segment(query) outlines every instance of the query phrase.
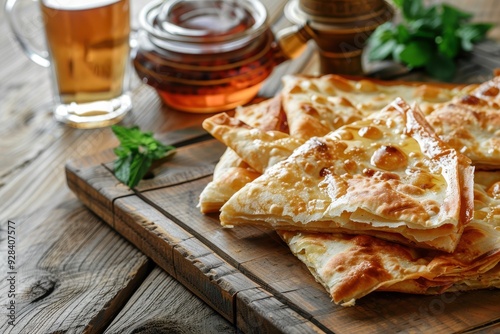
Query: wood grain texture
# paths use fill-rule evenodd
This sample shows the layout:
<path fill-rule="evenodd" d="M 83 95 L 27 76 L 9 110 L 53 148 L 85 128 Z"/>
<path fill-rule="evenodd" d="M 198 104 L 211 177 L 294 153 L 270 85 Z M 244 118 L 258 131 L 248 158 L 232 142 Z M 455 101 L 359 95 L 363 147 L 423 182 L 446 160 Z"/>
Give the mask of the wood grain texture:
<path fill-rule="evenodd" d="M 331 304 L 321 287 L 308 276 L 307 290 L 301 278 L 308 270 L 299 263 L 291 264 L 280 241 L 270 232 L 257 229 L 220 230 L 216 215 L 192 218 L 185 213 L 165 219 L 165 211 L 149 210 L 145 216 L 139 209 L 144 202 L 109 176 L 109 164 L 105 169 L 101 162 L 110 163 L 110 149 L 118 144 L 109 128 L 93 130 L 72 129 L 55 122 L 52 116 L 49 71 L 30 62 L 22 53 L 7 28 L 4 11 L 0 8 L 0 137 L 0 223 L 4 224 L 9 218 L 22 223 L 23 229 L 19 252 L 23 262 L 20 300 L 23 328 L 0 327 L 0 332 L 24 333 L 79 332 L 101 332 L 133 293 L 132 286 L 139 286 L 140 275 L 133 273 L 134 262 L 137 266 L 146 258 L 70 198 L 75 198 L 66 184 L 63 167 L 69 159 L 83 162 L 75 188 L 92 190 L 82 195 L 89 207 L 116 219 L 104 204 L 93 199 L 104 187 L 121 215 L 119 224 L 110 223 L 122 234 L 126 235 L 136 247 L 151 255 L 171 276 L 155 273 L 144 282 L 153 282 L 154 292 L 145 285 L 139 291 L 164 296 L 162 303 L 176 304 L 170 297 L 199 305 L 201 318 L 214 325 L 228 321 L 214 315 L 203 303 L 195 302 L 191 293 L 172 280 L 175 276 L 213 306 L 225 310 L 224 314 L 246 332 L 297 332 L 292 323 L 307 332 L 317 332 L 316 324 L 343 330 L 345 322 L 351 328 L 367 329 L 382 318 L 386 321 L 372 330 L 382 332 L 400 323 L 402 309 L 386 306 L 399 297 L 381 295 L 383 301 L 367 299 L 357 308 L 341 315 L 346 318 L 341 323 L 329 315 Z M 133 109 L 121 123 L 168 136 L 174 130 L 198 124 L 211 114 L 188 114 L 173 110 L 163 105 L 154 89 L 143 84 L 133 75 Z M 411 309 L 407 324 L 427 331 L 426 318 L 440 312 L 441 302 L 445 303 L 445 312 L 452 310 L 458 314 L 457 326 L 464 326 L 475 318 L 482 320 L 493 312 L 499 295 L 479 294 L 491 307 L 487 312 L 471 313 L 471 319 L 463 319 L 461 308 L 431 298 L 416 306 L 409 305 L 414 299 L 404 304 Z M 186 313 L 174 312 L 156 313 L 158 309 L 139 298 L 113 324 L 112 328 L 123 329 L 119 324 L 140 311 L 144 322 L 134 329 L 147 333 L 158 333 L 164 323 L 182 323 Z M 498 63 L 498 45 L 485 43 L 478 46 L 476 54 L 460 63 L 461 79 L 479 81 L 491 74 L 491 67 Z M 280 89 L 282 74 L 300 72 L 318 74 L 317 55 L 311 42 L 308 51 L 296 61 L 280 64 L 261 89 L 262 96 L 272 96 Z M 212 167 L 205 165 L 195 172 L 199 177 L 191 189 L 185 184 L 168 183 L 173 190 L 183 190 L 181 197 L 191 205 L 196 204 L 198 193 L 211 176 L 201 176 Z M 275 31 L 290 24 L 281 13 L 286 0 L 265 0 Z M 149 0 L 132 0 L 132 29 L 138 29 L 138 12 Z M 261 285 L 256 283 L 262 270 L 281 277 Z M 485 331 L 495 331 L 499 322 L 494 320 L 479 327 Z M 41 34 L 35 27 L 36 20 L 27 20 L 27 32 Z M 156 179 L 142 184 L 144 190 L 154 190 L 158 185 Z M 467 299 L 465 295 L 456 297 L 456 302 L 473 305 L 477 301 Z M 4 280 L 0 284 L 0 304 L 5 305 Z M 207 242 L 217 246 L 215 255 L 204 248 Z M 445 327 L 439 323 L 442 316 L 430 322 L 442 331 Z M 201 245 L 193 238 L 194 231 L 204 237 Z M 304 302 L 310 315 L 296 307 Z M 160 169 L 158 174 L 170 181 L 170 177 Z M 260 249 L 268 244 L 271 250 L 266 254 Z M 387 313 L 370 309 L 389 307 Z M 245 290 L 246 283 L 253 280 L 252 288 Z M 179 174 L 189 178 L 191 171 Z M 200 317 L 193 317 L 191 322 L 200 321 Z M 164 278 L 169 284 L 160 284 Z M 147 312 L 153 315 L 146 319 Z"/>
<path fill-rule="evenodd" d="M 273 232 L 252 227 L 225 229 L 220 226 L 217 215 L 202 215 L 196 207 L 199 195 L 211 178 L 199 172 L 199 166 L 209 166 L 221 152 L 206 149 L 213 143 L 208 141 L 186 147 L 179 151 L 176 158 L 181 164 L 173 164 L 170 174 L 167 169 L 155 176 L 154 180 L 145 180 L 139 188 L 143 191 L 132 197 L 121 198 L 115 202 L 115 228 L 179 281 L 229 320 L 239 316 L 238 303 L 234 304 L 234 296 L 249 289 L 240 283 L 246 280 L 255 282 L 255 287 L 264 290 L 281 303 L 288 311 L 280 313 L 284 320 L 289 315 L 288 323 L 297 323 L 296 315 L 307 320 L 308 326 L 317 327 L 326 332 L 348 333 L 354 330 L 361 333 L 382 332 L 394 329 L 403 331 L 409 328 L 416 331 L 425 331 L 431 323 L 437 333 L 457 332 L 500 321 L 500 291 L 475 291 L 457 295 L 421 296 L 376 293 L 360 300 L 355 307 L 347 308 L 334 305 L 322 286 L 317 283 L 304 265 L 290 252 L 288 248 Z M 272 325 L 274 330 L 289 332 L 288 328 L 262 310 L 249 307 L 240 315 L 246 319 L 264 317 L 260 320 L 265 326 Z M 217 268 L 217 277 L 237 278 L 230 285 L 213 284 L 206 274 L 212 268 Z M 170 233 L 178 234 L 179 227 L 190 236 L 171 237 Z M 478 316 L 470 317 L 469 306 L 473 304 Z M 193 173 L 185 171 L 193 165 Z M 175 171 L 180 165 L 182 172 Z"/>
<path fill-rule="evenodd" d="M 236 323 L 245 333 L 262 333 L 267 332 L 272 333 L 278 328 L 279 332 L 303 334 L 308 333 L 327 333 L 330 331 L 321 329 L 294 312 L 294 311 L 284 305 L 265 290 L 259 288 L 240 292 L 237 296 L 237 301 L 238 317 Z"/>
<path fill-rule="evenodd" d="M 0 323 L 0 333 L 48 333 L 57 332 L 80 333 L 99 333 L 110 323 L 123 304 L 151 270 L 152 264 L 147 257 L 103 223 L 76 201 L 72 200 L 63 204 L 54 210 L 48 210 L 14 220 L 16 231 L 16 251 L 15 298 L 7 299 L 7 289 L 11 288 L 6 276 L 11 270 L 7 269 L 5 260 L 0 262 L 2 277 L 0 284 L 2 310 L 6 310 L 7 303 L 15 299 L 16 311 L 16 319 L 14 327 L 8 324 L 4 316 Z M 2 241 L 2 254 L 6 254 L 6 237 Z M 2 223 L 2 231 L 6 230 L 6 224 Z"/>
<path fill-rule="evenodd" d="M 118 333 L 125 334 L 129 333 L 140 334 L 170 333 L 185 334 L 214 334 L 235 333 L 235 327 L 228 321 L 220 317 L 202 301 L 176 282 L 174 278 L 159 268 L 155 268 L 147 278 L 107 329 L 103 333 L 110 334 Z"/>
<path fill-rule="evenodd" d="M 201 242 L 174 222 L 168 219 L 160 212 L 150 207 L 146 213 L 142 209 L 145 203 L 137 197 L 126 197 L 116 201 L 114 225 L 117 231 L 148 255 L 162 268 L 232 323 L 237 325 L 246 332 L 249 324 L 256 324 L 251 319 L 254 315 L 255 311 L 252 306 L 241 311 L 238 306 L 239 294 L 249 291 L 257 291 L 258 285 Z M 267 325 L 258 327 L 259 333 L 267 333 L 280 332 L 285 328 L 289 328 L 293 325 L 302 324 L 308 328 L 317 328 L 300 315 L 277 300 L 273 295 L 267 296 L 269 308 L 257 308 L 263 318 L 260 322 Z M 242 328 L 238 324 L 237 318 L 240 318 Z M 204 233 L 211 236 L 211 231 Z"/>

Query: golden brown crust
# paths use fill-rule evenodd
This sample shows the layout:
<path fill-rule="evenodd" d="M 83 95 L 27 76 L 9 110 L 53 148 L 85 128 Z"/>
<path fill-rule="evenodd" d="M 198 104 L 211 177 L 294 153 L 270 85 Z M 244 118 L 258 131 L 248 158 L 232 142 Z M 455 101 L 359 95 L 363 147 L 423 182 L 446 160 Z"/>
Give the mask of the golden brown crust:
<path fill-rule="evenodd" d="M 232 149 L 250 166 L 259 173 L 263 173 L 268 167 L 286 158 L 299 146 L 304 142 L 300 139 L 292 137 L 285 133 L 280 131 L 264 131 L 257 128 L 253 128 L 239 120 L 231 117 L 224 113 L 222 113 L 206 119 L 203 123 L 203 127 L 217 139 Z"/>
<path fill-rule="evenodd" d="M 245 162 L 231 149 L 228 147 L 221 157 L 215 168 L 212 181 L 208 183 L 201 193 L 199 197 L 198 207 L 202 213 L 207 213 L 218 212 L 222 206 L 229 198 L 246 184 L 257 178 L 261 174 L 254 170 Z"/>
<path fill-rule="evenodd" d="M 202 213 L 218 212 L 222 205 L 237 191 L 245 184 L 252 181 L 261 174 L 248 165 L 236 152 L 228 148 L 220 159 L 215 168 L 212 181 L 206 186 L 200 195 L 198 206 Z M 227 126 L 231 126 L 226 121 L 244 128 L 257 127 L 264 131 L 269 131 L 273 130 L 288 133 L 288 126 L 284 112 L 281 103 L 281 99 L 278 95 L 276 98 L 271 99 L 249 106 L 237 108 L 234 119 L 226 118 L 227 114 L 221 117 L 215 116 L 215 123 L 219 123 Z M 218 134 L 222 137 L 222 132 Z"/>
<path fill-rule="evenodd" d="M 466 227 L 454 252 L 450 253 L 416 248 L 378 239 L 371 236 L 356 236 L 345 234 L 278 231 L 278 233 L 298 258 L 305 263 L 317 281 L 321 283 L 330 294 L 334 302 L 352 305 L 354 301 L 373 291 L 387 291 L 420 294 L 436 294 L 448 291 L 462 291 L 489 288 L 500 288 L 500 220 L 494 217 L 500 213 L 500 201 L 495 193 L 491 193 L 489 189 L 500 181 L 499 173 L 481 172 L 476 175 L 479 182 L 475 184 L 476 203 L 474 209 L 474 218 Z"/>
<path fill-rule="evenodd" d="M 455 99 L 432 112 L 427 119 L 441 139 L 454 148 L 470 158 L 477 169 L 500 169 L 500 117 L 500 76 L 482 84 L 468 95 Z"/>
<path fill-rule="evenodd" d="M 222 118 L 214 121 L 214 131 L 222 138 L 230 133 L 260 130 L 258 136 L 236 136 L 241 144 L 257 140 L 270 142 L 265 132 L 277 130 L 307 140 L 313 135 L 323 136 L 333 129 L 338 129 L 324 138 L 314 138 L 293 153 L 304 155 L 303 164 L 298 167 L 286 161 L 280 162 L 281 169 L 270 168 L 273 152 L 265 148 L 266 162 L 259 162 L 261 171 L 268 169 L 264 177 L 245 162 L 256 157 L 240 158 L 234 151 L 233 162 L 222 158 L 212 181 L 206 188 L 205 208 L 215 211 L 231 197 L 232 208 L 222 210 L 221 223 L 227 225 L 249 224 L 249 217 L 238 213 L 247 210 L 254 215 L 251 224 L 276 229 L 295 255 L 305 263 L 318 282 L 323 284 L 335 302 L 350 306 L 357 299 L 375 290 L 427 294 L 495 287 L 500 288 L 500 173 L 473 172 L 469 159 L 449 147 L 459 150 L 461 145 L 471 151 L 470 138 L 485 143 L 484 134 L 497 127 L 498 118 L 492 110 L 498 110 L 500 77 L 481 85 L 463 86 L 381 81 L 362 78 L 332 76 L 320 77 L 293 76 L 291 81 L 285 81 L 285 93 L 249 109 L 243 108 L 236 111 L 235 120 Z M 379 113 L 372 114 L 392 93 L 397 92 L 398 86 L 411 87 L 403 92 L 422 107 L 424 113 L 416 112 L 406 104 L 397 103 Z M 334 220 L 322 220 L 325 211 L 332 210 L 331 198 L 343 198 L 344 208 L 355 207 L 350 213 L 341 212 Z M 380 142 L 387 136 L 383 126 L 397 130 L 400 135 L 368 152 L 356 146 L 355 142 Z M 482 160 L 470 155 L 477 167 L 491 168 L 499 154 L 495 151 L 492 156 Z M 231 195 L 244 186 L 246 195 L 239 198 Z M 343 126 L 361 117 L 371 120 L 348 126 Z M 411 137 L 418 144 L 405 142 L 406 136 Z M 428 195 L 429 191 L 442 194 L 436 198 Z M 438 139 L 434 133 L 434 127 L 446 143 Z M 322 189 L 323 193 L 318 197 L 315 187 Z M 258 144 L 249 151 L 260 152 Z M 391 117 L 398 111 L 403 118 Z M 314 201 L 303 200 L 312 194 Z M 276 219 L 285 215 L 294 219 Z M 426 158 L 425 163 L 418 160 L 422 155 Z M 355 101 L 361 95 L 366 101 Z M 210 203 L 209 198 L 222 199 Z M 361 161 L 370 161 L 368 168 Z M 325 161 L 332 164 L 319 167 Z M 292 106 L 295 113 L 285 109 Z M 393 223 L 406 219 L 404 224 Z M 261 195 L 264 201 L 255 201 Z M 345 174 L 355 175 L 346 179 Z M 262 182 L 270 174 L 269 180 Z"/>
<path fill-rule="evenodd" d="M 264 175 L 245 187 L 231 198 L 222 208 L 220 219 L 222 225 L 231 226 L 243 224 L 266 224 L 272 228 L 330 232 L 350 230 L 354 233 L 386 232 L 390 235 L 398 233 L 414 243 L 426 247 L 433 247 L 452 252 L 470 214 L 473 196 L 462 196 L 462 191 L 472 191 L 472 186 L 466 187 L 459 176 L 459 172 L 472 173 L 466 159 L 447 147 L 434 135 L 428 131 L 428 125 L 419 123 L 424 117 L 402 101 L 397 100 L 377 117 L 345 126 L 325 137 L 312 139 L 296 150 L 290 158 L 268 169 Z M 408 162 L 401 168 L 391 168 L 387 170 L 371 164 L 370 158 L 389 142 L 406 156 Z M 384 134 L 379 141 L 361 137 L 359 129 L 369 126 L 376 127 Z M 418 181 L 422 177 L 408 177 L 424 173 L 432 185 Z"/>
<path fill-rule="evenodd" d="M 200 212 L 205 213 L 218 212 L 224 203 L 228 201 L 231 196 L 239 190 L 246 184 L 256 179 L 261 174 L 250 168 L 232 167 L 225 170 L 216 178 L 206 186 L 200 195 L 199 204 Z"/>
<path fill-rule="evenodd" d="M 287 116 L 291 135 L 305 139 L 315 136 L 322 136 L 344 125 L 363 118 L 383 108 L 393 100 L 399 97 L 404 99 L 410 103 L 417 102 L 425 114 L 429 113 L 441 104 L 450 101 L 455 97 L 464 95 L 477 86 L 469 86 L 433 83 L 425 83 L 393 81 L 384 81 L 372 79 L 347 77 L 330 74 L 317 77 L 298 75 L 288 75 L 283 78 L 284 87 L 282 92 L 283 108 Z"/>
<path fill-rule="evenodd" d="M 240 107 L 236 109 L 234 117 L 253 127 L 258 128 L 264 131 L 278 131 L 286 133 L 289 133 L 288 125 L 285 112 L 282 107 L 282 102 L 281 95 L 277 95 L 276 97 L 265 100 L 257 104 L 244 107 Z"/>

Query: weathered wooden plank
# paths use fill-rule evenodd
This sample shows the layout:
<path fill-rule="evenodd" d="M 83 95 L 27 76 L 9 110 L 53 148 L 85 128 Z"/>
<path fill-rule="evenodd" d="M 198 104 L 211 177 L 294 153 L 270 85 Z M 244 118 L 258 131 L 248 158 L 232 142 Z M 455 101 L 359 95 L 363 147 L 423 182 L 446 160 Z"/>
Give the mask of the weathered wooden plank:
<path fill-rule="evenodd" d="M 151 207 L 147 210 L 143 209 L 144 204 L 138 197 L 126 197 L 116 201 L 115 214 L 115 228 L 130 241 L 142 250 L 164 269 L 208 304 L 219 312 L 227 319 L 232 322 L 236 322 L 234 313 L 235 307 L 234 296 L 243 291 L 257 287 L 258 286 L 232 266 L 228 264 L 208 247 Z M 286 314 L 293 315 L 292 320 L 296 318 L 295 311 L 283 311 L 282 320 L 286 318 Z M 274 323 L 269 319 L 273 325 L 274 331 L 284 324 Z M 279 276 L 284 272 L 282 267 L 280 273 L 273 273 Z M 279 303 L 281 308 L 287 308 Z M 269 314 L 265 311 L 262 316 Z M 294 320 L 288 323 L 295 324 Z M 211 231 L 204 234 L 212 234 Z M 273 301 L 273 305 L 279 302 Z M 171 205 L 176 205 L 174 201 Z"/>
<path fill-rule="evenodd" d="M 114 217 L 113 208 L 113 201 L 117 198 L 134 195 L 133 191 L 114 177 L 110 170 L 103 165 L 104 162 L 112 161 L 115 157 L 111 150 L 107 150 L 93 156 L 88 156 L 78 160 L 79 166 L 71 161 L 67 163 L 65 170 L 66 171 L 67 183 L 69 187 L 77 196 L 82 203 L 104 220 L 112 225 Z"/>
<path fill-rule="evenodd" d="M 192 238 L 192 235 L 167 219 L 161 213 L 154 209 L 147 210 L 147 217 L 140 209 L 144 207 L 144 201 L 134 196 L 117 200 L 115 204 L 115 219 L 113 223 L 114 227 L 118 232 L 155 261 L 161 267 L 168 273 L 175 277 L 176 274 L 173 261 L 174 246 L 186 239 Z"/>
<path fill-rule="evenodd" d="M 290 309 L 283 304 L 266 291 L 257 287 L 256 289 L 246 290 L 237 294 L 237 326 L 246 333 L 272 333 L 277 330 L 283 333 L 295 333 L 299 334 L 312 333 L 329 333 L 329 331 L 318 327 Z"/>
<path fill-rule="evenodd" d="M 147 278 L 107 329 L 103 332 L 108 334 L 119 333 L 164 333 L 195 334 L 214 334 L 235 333 L 236 329 L 233 324 L 223 318 L 164 271 L 157 267 Z"/>
<path fill-rule="evenodd" d="M 232 229 L 222 228 L 216 215 L 202 215 L 197 207 L 198 197 L 202 189 L 206 186 L 208 178 L 194 180 L 190 182 L 142 193 L 138 195 L 154 206 L 165 215 L 171 217 L 178 224 L 191 233 L 229 263 L 237 268 L 244 262 L 290 252 L 274 232 L 253 227 L 245 227 Z"/>
<path fill-rule="evenodd" d="M 14 326 L 8 324 L 5 316 L 0 323 L 0 333 L 51 333 L 56 332 L 79 333 L 98 333 L 110 323 L 121 307 L 151 270 L 152 262 L 144 255 L 98 219 L 74 199 L 61 205 L 55 210 L 44 210 L 31 215 L 12 220 L 15 231 L 15 263 L 12 268 L 7 268 L 7 261 L 0 261 L 2 277 L 0 282 L 1 302 L 4 311 L 11 301 L 15 302 L 15 317 Z M 2 233 L 2 254 L 7 254 L 6 235 Z M 8 297 L 7 290 L 15 290 L 15 296 Z M 6 221 L 2 221 L 2 231 L 7 231 Z"/>
<path fill-rule="evenodd" d="M 116 229 L 166 271 L 216 310 L 229 321 L 234 322 L 234 305 L 233 296 L 237 291 L 255 287 L 254 283 L 214 253 L 206 246 L 172 221 L 153 208 L 146 211 L 142 210 L 145 202 L 135 197 L 128 197 L 117 200 L 115 209 L 116 215 L 114 224 Z"/>
<path fill-rule="evenodd" d="M 206 180 L 196 180 L 189 183 L 149 191 L 139 195 L 180 225 L 190 229 L 191 233 L 216 253 L 287 305 L 291 309 L 332 331 L 341 333 L 350 331 L 353 326 L 368 333 L 371 328 L 368 321 L 364 329 L 356 319 L 363 317 L 366 309 L 370 310 L 377 318 L 386 321 L 380 329 L 397 328 L 403 330 L 411 319 L 413 313 L 425 303 L 427 297 L 395 294 L 387 294 L 388 298 L 376 298 L 371 296 L 363 299 L 354 308 L 346 308 L 334 305 L 325 291 L 313 278 L 303 264 L 291 254 L 286 246 L 268 233 L 255 229 L 224 229 L 217 226 L 218 222 L 217 217 L 201 215 L 196 208 L 197 193 L 201 191 Z M 454 323 L 454 326 L 445 325 L 436 327 L 445 333 L 449 330 L 466 330 L 483 324 L 483 318 L 471 318 L 455 321 L 455 318 L 467 317 L 467 312 L 456 305 L 466 305 L 454 300 L 450 303 L 455 305 L 456 311 L 431 315 L 436 322 L 447 324 Z M 481 302 L 476 302 L 478 312 L 483 312 L 484 319 L 497 319 L 500 315 L 499 311 L 500 291 L 495 290 L 488 293 L 489 298 L 477 297 L 485 292 L 467 292 L 468 298 Z M 395 303 L 404 311 L 398 313 L 398 317 L 389 317 L 387 312 L 383 311 L 392 308 Z M 396 297 L 398 302 L 394 303 Z"/>
<path fill-rule="evenodd" d="M 337 311 L 338 318 L 333 318 L 327 314 L 315 317 L 316 320 L 326 325 L 337 333 L 344 333 L 347 328 L 357 333 L 384 333 L 398 331 L 414 333 L 460 333 L 477 328 L 491 322 L 500 322 L 500 293 L 497 289 L 492 291 L 484 290 L 470 292 L 451 292 L 434 296 L 420 296 L 404 294 L 377 292 L 360 299 L 355 307 L 342 308 Z M 339 322 L 339 318 L 344 321 Z"/>

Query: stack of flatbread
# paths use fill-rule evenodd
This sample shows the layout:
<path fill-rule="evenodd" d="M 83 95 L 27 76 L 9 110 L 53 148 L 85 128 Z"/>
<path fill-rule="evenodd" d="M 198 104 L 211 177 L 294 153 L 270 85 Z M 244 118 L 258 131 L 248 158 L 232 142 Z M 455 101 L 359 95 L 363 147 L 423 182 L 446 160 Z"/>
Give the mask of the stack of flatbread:
<path fill-rule="evenodd" d="M 283 78 L 283 90 L 274 98 L 252 106 L 238 109 L 233 118 L 223 113 L 204 120 L 204 128 L 228 147 L 215 169 L 213 179 L 200 195 L 199 207 L 202 213 L 220 212 L 220 223 L 226 227 L 246 225 L 262 226 L 274 229 L 329 293 L 335 303 L 347 305 L 375 290 L 427 294 L 500 287 L 500 75 L 480 85 L 456 86 L 363 80 L 330 75 L 315 77 L 291 75 Z"/>

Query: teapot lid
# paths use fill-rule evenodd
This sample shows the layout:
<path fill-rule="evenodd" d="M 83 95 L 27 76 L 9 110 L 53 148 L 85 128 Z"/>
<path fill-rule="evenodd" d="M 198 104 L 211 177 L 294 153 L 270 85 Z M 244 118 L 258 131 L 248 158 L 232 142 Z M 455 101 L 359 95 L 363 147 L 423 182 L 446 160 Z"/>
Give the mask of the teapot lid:
<path fill-rule="evenodd" d="M 155 44 L 170 51 L 193 54 L 208 53 L 217 53 L 231 51 L 242 47 L 249 43 L 268 29 L 267 22 L 267 12 L 265 6 L 258 0 L 161 0 L 151 2 L 141 11 L 140 20 L 141 26 L 149 35 Z"/>

